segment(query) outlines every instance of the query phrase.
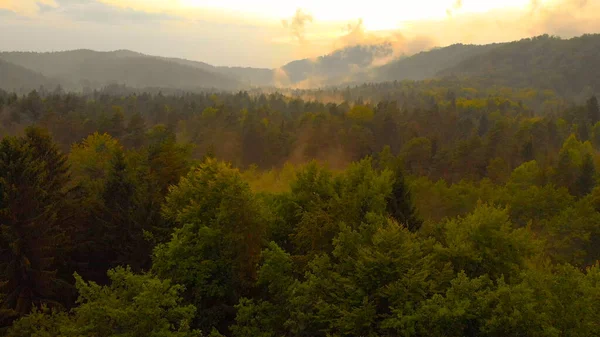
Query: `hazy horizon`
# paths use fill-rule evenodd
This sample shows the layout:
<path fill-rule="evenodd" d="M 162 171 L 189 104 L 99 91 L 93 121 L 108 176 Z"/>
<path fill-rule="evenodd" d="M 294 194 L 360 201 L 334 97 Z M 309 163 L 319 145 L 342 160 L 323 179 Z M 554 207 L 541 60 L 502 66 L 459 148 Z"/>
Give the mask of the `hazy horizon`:
<path fill-rule="evenodd" d="M 182 58 L 204 62 L 217 66 L 233 66 L 267 68 L 276 68 L 296 59 L 316 57 L 347 46 L 388 42 L 394 47 L 395 55 L 411 54 L 437 46 L 447 46 L 455 43 L 480 44 L 511 41 L 543 34 L 556 35 L 565 38 L 600 31 L 600 0 L 518 0 L 500 1 L 448 0 L 426 0 L 416 3 L 402 2 L 390 4 L 380 0 L 369 1 L 369 6 L 348 4 L 339 2 L 297 1 L 272 4 L 264 0 L 250 4 L 242 1 L 158 0 L 0 0 L 0 28 L 4 33 L 0 38 L 1 51 L 23 51 L 46 52 L 85 49 L 100 51 L 129 50 L 151 55 Z"/>

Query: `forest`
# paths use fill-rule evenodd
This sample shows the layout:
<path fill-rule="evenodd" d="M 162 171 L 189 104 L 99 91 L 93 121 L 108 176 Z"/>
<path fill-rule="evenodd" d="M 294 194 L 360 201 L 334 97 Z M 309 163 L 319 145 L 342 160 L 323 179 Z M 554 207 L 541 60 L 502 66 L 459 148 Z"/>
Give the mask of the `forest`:
<path fill-rule="evenodd" d="M 573 102 L 550 90 L 478 86 L 475 81 L 441 80 L 390 82 L 335 89 L 185 93 L 141 90 L 117 86 L 81 93 L 42 89 L 23 94 L 0 91 L 0 324 L 0 333 L 9 336 L 265 336 L 600 336 L 600 141 L 600 109 L 595 95 Z"/>

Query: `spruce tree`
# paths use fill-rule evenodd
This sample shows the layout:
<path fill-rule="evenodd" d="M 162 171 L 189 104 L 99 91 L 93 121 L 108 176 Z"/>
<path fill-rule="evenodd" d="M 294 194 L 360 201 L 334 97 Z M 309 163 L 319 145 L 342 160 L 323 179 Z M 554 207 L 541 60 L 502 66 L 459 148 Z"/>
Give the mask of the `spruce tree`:
<path fill-rule="evenodd" d="M 578 178 L 576 182 L 576 192 L 578 196 L 585 196 L 591 192 L 595 185 L 595 178 L 594 180 L 595 173 L 595 169 L 592 156 L 589 153 L 584 156 L 582 165 L 580 173 Z"/>
<path fill-rule="evenodd" d="M 394 178 L 394 182 L 392 188 L 392 192 L 387 201 L 387 210 L 390 216 L 400 223 L 406 226 L 412 232 L 418 231 L 422 225 L 423 221 L 418 217 L 417 212 L 413 204 L 409 189 L 405 182 L 403 171 L 400 164 L 397 164 L 394 170 L 395 173 Z"/>
<path fill-rule="evenodd" d="M 599 121 L 600 121 L 600 108 L 596 96 L 592 96 L 586 103 L 587 108 L 587 112 L 588 118 L 592 125 L 593 125 Z"/>
<path fill-rule="evenodd" d="M 6 137 L 0 143 L 0 279 L 5 282 L 1 283 L 0 293 L 5 293 L 0 310 L 10 310 L 18 316 L 28 314 L 32 307 L 45 303 L 55 303 L 62 283 L 56 273 L 57 266 L 64 261 L 56 261 L 62 248 L 66 246 L 64 223 L 66 219 L 65 205 L 66 201 L 65 185 L 68 179 L 68 169 L 65 159 L 47 133 L 40 129 L 29 128 L 24 138 Z M 14 317 L 1 317 L 0 326 L 9 323 Z"/>

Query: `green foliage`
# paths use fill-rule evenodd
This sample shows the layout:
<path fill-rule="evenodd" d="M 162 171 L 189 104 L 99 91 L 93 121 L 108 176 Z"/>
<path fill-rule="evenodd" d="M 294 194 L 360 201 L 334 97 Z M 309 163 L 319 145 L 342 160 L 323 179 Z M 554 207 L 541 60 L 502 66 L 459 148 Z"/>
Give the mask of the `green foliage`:
<path fill-rule="evenodd" d="M 473 213 L 465 217 L 448 221 L 444 225 L 444 235 L 442 239 L 443 247 L 440 252 L 452 261 L 456 271 L 463 271 L 471 278 L 487 275 L 493 279 L 503 276 L 508 279 L 516 274 L 524 265 L 527 259 L 533 257 L 538 250 L 538 244 L 527 228 L 514 229 L 509 219 L 509 215 L 506 210 L 480 204 Z"/>
<path fill-rule="evenodd" d="M 99 194 L 110 171 L 110 164 L 115 152 L 119 149 L 118 141 L 109 135 L 105 134 L 94 133 L 85 139 L 81 143 L 73 145 L 69 156 L 69 160 L 73 174 L 75 184 L 85 189 L 91 197 Z"/>
<path fill-rule="evenodd" d="M 571 267 L 561 266 L 553 270 L 545 268 L 530 269 L 520 275 L 521 280 L 511 285 L 501 279 L 494 283 L 487 276 L 471 279 L 463 273 L 459 274 L 444 295 L 437 295 L 425 302 L 419 313 L 419 331 L 426 334 L 453 336 L 475 335 L 482 336 L 559 336 L 565 334 L 576 336 L 594 335 L 597 328 L 595 306 L 590 300 L 598 290 L 597 278 L 598 266 L 583 273 Z M 556 310 L 560 311 L 564 314 L 556 317 Z"/>
<path fill-rule="evenodd" d="M 189 328 L 196 309 L 191 305 L 183 306 L 181 295 L 183 287 L 166 280 L 160 280 L 149 274 L 137 275 L 124 268 L 117 268 L 108 272 L 108 276 L 111 282 L 110 286 L 100 286 L 92 282 L 86 282 L 75 274 L 76 285 L 79 292 L 78 307 L 67 313 L 54 311 L 44 308 L 40 311 L 36 310 L 29 315 L 16 322 L 9 332 L 10 336 L 59 336 L 63 337 L 80 336 L 200 336 L 199 332 Z"/>
<path fill-rule="evenodd" d="M 388 196 L 387 207 L 388 214 L 398 222 L 405 225 L 410 231 L 416 231 L 422 226 L 422 221 L 417 214 L 417 212 L 412 202 L 410 193 L 407 184 L 405 183 L 402 168 L 398 165 L 395 170 L 394 181 L 392 187 L 392 193 Z"/>
<path fill-rule="evenodd" d="M 579 176 L 575 184 L 575 192 L 577 196 L 584 196 L 590 193 L 596 184 L 595 179 L 595 175 L 596 173 L 592 155 L 587 152 L 584 156 Z"/>
<path fill-rule="evenodd" d="M 407 143 L 405 144 L 402 150 L 402 159 L 406 166 L 408 171 L 414 174 L 423 175 L 426 171 L 429 164 L 432 153 L 432 143 L 428 138 L 422 137 L 412 139 Z"/>
<path fill-rule="evenodd" d="M 68 168 L 64 155 L 58 150 L 48 134 L 39 129 L 29 128 L 23 138 L 7 137 L 0 142 L 0 280 L 4 281 L 0 289 L 5 295 L 1 304 L 1 310 L 21 315 L 28 313 L 33 306 L 43 303 L 58 304 L 59 292 L 61 281 L 56 273 L 59 262 L 54 259 L 61 255 L 61 245 L 65 243 L 65 226 L 66 184 L 68 180 Z M 13 317 L 4 315 L 0 320 L 0 326 L 7 325 Z"/>
<path fill-rule="evenodd" d="M 233 336 L 261 336 L 265 337 L 285 335 L 286 331 L 283 323 L 290 317 L 290 311 L 289 302 L 298 283 L 295 279 L 293 273 L 293 262 L 291 256 L 271 241 L 268 248 L 262 251 L 262 264 L 258 272 L 257 284 L 263 293 L 266 299 L 256 299 L 242 298 L 236 306 L 237 312 L 235 323 L 231 328 Z"/>
<path fill-rule="evenodd" d="M 347 112 L 347 116 L 352 120 L 360 123 L 364 123 L 369 122 L 373 119 L 374 115 L 374 113 L 372 109 L 367 106 L 361 105 L 355 105 L 354 107 Z"/>
<path fill-rule="evenodd" d="M 259 204 L 247 185 L 241 178 L 239 171 L 221 162 L 211 159 L 207 159 L 171 189 L 163 209 L 164 215 L 179 224 L 180 228 L 176 229 L 169 242 L 158 246 L 154 252 L 153 269 L 159 276 L 171 278 L 187 287 L 186 298 L 198 308 L 197 323 L 205 332 L 215 327 L 222 331 L 227 325 L 239 297 L 243 296 L 256 277 L 256 266 L 263 243 L 263 238 L 265 231 L 264 217 Z"/>
<path fill-rule="evenodd" d="M 312 261 L 304 282 L 300 284 L 295 292 L 296 296 L 290 300 L 293 310 L 287 324 L 293 334 L 320 336 L 325 334 L 356 335 L 394 334 L 410 328 L 410 317 L 414 312 L 420 301 L 439 291 L 452 275 L 449 264 L 437 260 L 433 251 L 434 242 L 430 240 L 421 240 L 397 223 L 375 220 L 371 225 L 372 230 L 364 232 L 354 232 L 347 228 L 338 235 L 333 256 L 319 256 Z"/>
<path fill-rule="evenodd" d="M 392 172 L 387 170 L 381 172 L 374 169 L 371 157 L 349 166 L 342 174 L 333 177 L 332 173 L 314 163 L 307 166 L 297 174 L 297 179 L 292 184 L 291 198 L 296 210 L 287 217 L 292 221 L 295 230 L 291 237 L 298 254 L 309 258 L 323 252 L 331 252 L 333 248 L 332 241 L 339 230 L 339 223 L 344 222 L 350 226 L 357 227 L 371 214 L 383 215 L 387 214 L 388 201 L 392 193 Z"/>
<path fill-rule="evenodd" d="M 596 185 L 598 122 L 593 128 L 594 100 L 566 105 L 550 90 L 487 87 L 454 79 L 373 84 L 344 89 L 263 94 L 254 92 L 185 94 L 135 93 L 116 87 L 88 94 L 40 91 L 21 97 L 0 91 L 0 131 L 16 135 L 30 123 L 44 125 L 58 137 L 56 145 L 43 129 L 27 129 L 21 137 L 6 136 L 0 143 L 0 290 L 3 294 L 0 318 L 4 327 L 21 316 L 8 335 L 73 336 L 189 336 L 193 327 L 214 336 L 597 336 L 600 241 L 600 190 Z M 80 291 L 79 303 L 68 287 L 75 283 Z M 68 160 L 58 149 L 71 149 Z M 105 270 L 117 267 L 107 279 Z"/>
<path fill-rule="evenodd" d="M 102 260 L 112 261 L 105 270 L 118 265 L 128 265 L 138 271 L 147 265 L 151 251 L 143 237 L 144 231 L 151 231 L 147 218 L 138 211 L 141 207 L 135 179 L 129 173 L 130 168 L 122 151 L 117 149 L 111 161 L 111 169 L 108 175 L 102 194 L 102 207 L 100 212 L 98 230 L 96 240 L 107 245 L 102 251 L 103 257 L 94 263 L 102 264 Z"/>

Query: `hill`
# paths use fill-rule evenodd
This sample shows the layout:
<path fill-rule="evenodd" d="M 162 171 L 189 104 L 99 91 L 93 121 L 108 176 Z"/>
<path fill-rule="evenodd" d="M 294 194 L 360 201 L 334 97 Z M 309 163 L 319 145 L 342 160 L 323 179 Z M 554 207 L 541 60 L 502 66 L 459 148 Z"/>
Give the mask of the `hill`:
<path fill-rule="evenodd" d="M 391 58 L 393 54 L 392 46 L 387 43 L 382 44 L 370 45 L 359 45 L 337 50 L 329 54 L 313 59 L 307 59 L 297 60 L 284 65 L 281 69 L 285 75 L 285 80 L 280 80 L 281 84 L 296 84 L 303 83 L 308 87 L 315 86 L 341 84 L 351 81 L 355 76 L 368 70 L 379 60 Z"/>
<path fill-rule="evenodd" d="M 241 67 L 214 66 L 203 62 L 195 61 L 179 58 L 160 58 L 162 59 L 184 65 L 193 67 L 207 71 L 220 74 L 239 81 L 248 86 L 269 86 L 273 85 L 274 73 L 272 69 L 263 68 Z"/>
<path fill-rule="evenodd" d="M 149 56 L 129 51 L 100 52 L 89 50 L 76 50 L 72 51 L 45 53 L 17 52 L 0 53 L 0 59 L 10 62 L 39 73 L 47 77 L 56 78 L 67 88 L 88 86 L 93 88 L 102 86 L 112 83 L 118 83 L 133 87 L 161 87 L 187 89 L 212 88 L 227 89 L 238 89 L 242 83 L 229 77 L 194 66 L 183 64 L 166 59 Z"/>
<path fill-rule="evenodd" d="M 466 59 L 453 66 L 438 72 L 437 77 L 454 76 L 471 78 L 485 85 L 499 85 L 515 87 L 529 87 L 551 89 L 568 96 L 577 95 L 584 91 L 600 92 L 600 35 L 596 34 L 567 39 L 562 39 L 546 35 L 505 44 Z"/>
<path fill-rule="evenodd" d="M 498 44 L 480 45 L 455 44 L 450 46 L 441 48 L 436 48 L 429 51 L 424 51 L 417 54 L 394 61 L 379 67 L 374 70 L 371 75 L 375 81 L 412 80 L 421 80 L 435 77 L 439 72 L 471 58 L 485 53 L 498 47 Z"/>
<path fill-rule="evenodd" d="M 577 38 L 565 39 L 545 35 L 513 42 L 483 45 L 456 44 L 394 59 L 392 46 L 387 44 L 351 46 L 314 59 L 304 59 L 293 61 L 277 69 L 233 67 L 218 67 L 206 63 L 177 58 L 168 58 L 146 55 L 126 50 L 103 52 L 84 50 L 48 53 L 8 52 L 0 53 L 0 58 L 14 65 L 9 71 L 7 64 L 4 71 L 11 74 L 14 89 L 22 85 L 29 87 L 38 79 L 40 84 L 60 82 L 65 88 L 99 87 L 114 83 L 140 88 L 150 87 L 188 90 L 210 88 L 233 90 L 252 87 L 285 87 L 308 88 L 406 80 L 442 79 L 455 78 L 477 87 L 505 86 L 519 88 L 551 89 L 567 97 L 581 97 L 600 92 L 600 35 L 585 35 Z"/>
<path fill-rule="evenodd" d="M 546 35 L 505 43 L 482 45 L 470 45 L 458 44 L 423 52 L 407 57 L 395 60 L 379 67 L 354 74 L 346 83 L 357 84 L 368 82 L 376 83 L 381 82 L 406 80 L 447 79 L 454 78 L 475 87 L 485 87 L 502 86 L 520 88 L 550 89 L 566 97 L 581 98 L 600 92 L 600 35 L 594 34 L 568 39 L 563 39 Z M 345 83 L 340 78 L 339 84 Z"/>
<path fill-rule="evenodd" d="M 1 60 L 0 61 L 0 89 L 18 92 L 25 92 L 44 86 L 50 88 L 55 86 L 59 83 L 40 74 L 15 64 Z"/>

